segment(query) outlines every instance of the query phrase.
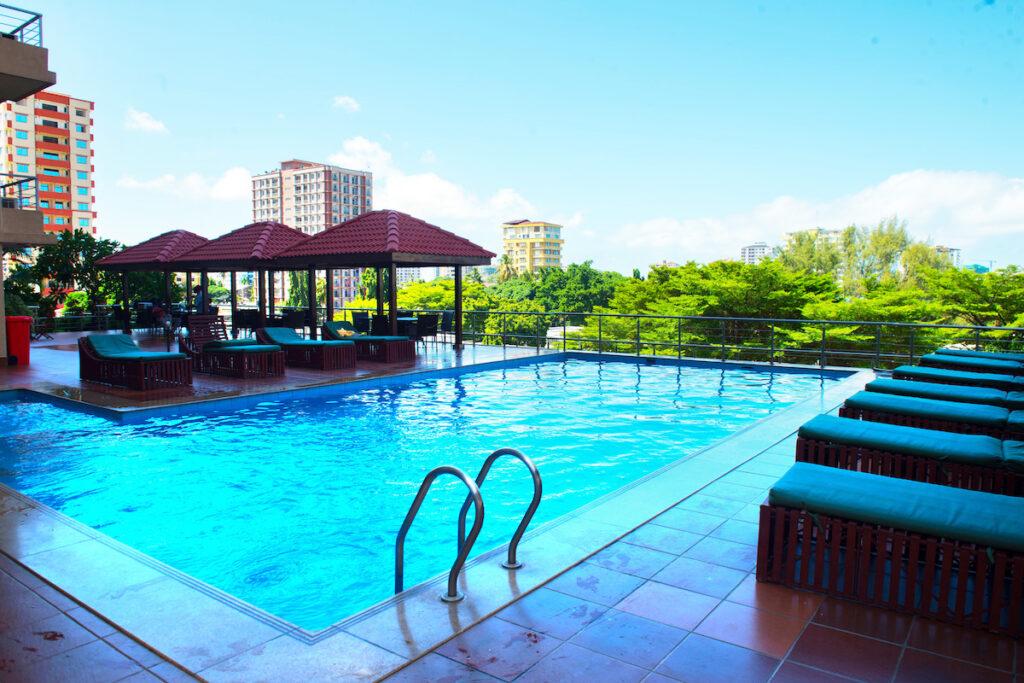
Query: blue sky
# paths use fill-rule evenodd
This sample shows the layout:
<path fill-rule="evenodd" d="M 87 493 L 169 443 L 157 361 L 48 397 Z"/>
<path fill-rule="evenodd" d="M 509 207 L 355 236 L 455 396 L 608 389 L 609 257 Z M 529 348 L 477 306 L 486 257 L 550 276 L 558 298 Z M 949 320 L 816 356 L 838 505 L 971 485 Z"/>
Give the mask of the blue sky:
<path fill-rule="evenodd" d="M 565 223 L 566 258 L 626 272 L 659 262 L 737 258 L 741 246 L 756 241 L 779 243 L 788 229 L 874 224 L 895 213 L 917 238 L 962 249 L 965 263 L 1024 264 L 1024 2 L 916 2 L 465 2 L 213 2 L 137 3 L 56 1 L 32 3 L 44 16 L 44 39 L 60 91 L 95 101 L 97 226 L 102 234 L 132 244 L 174 227 L 214 236 L 249 222 L 248 176 L 294 157 L 375 171 L 375 208 L 402 209 L 497 250 L 501 221 L 527 217 Z"/>

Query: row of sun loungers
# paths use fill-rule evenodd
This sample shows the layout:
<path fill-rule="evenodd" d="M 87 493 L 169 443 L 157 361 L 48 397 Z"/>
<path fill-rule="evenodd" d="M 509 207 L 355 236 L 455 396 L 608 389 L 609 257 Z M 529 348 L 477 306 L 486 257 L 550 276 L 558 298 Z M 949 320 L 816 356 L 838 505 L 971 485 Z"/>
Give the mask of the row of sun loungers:
<path fill-rule="evenodd" d="M 330 323 L 323 326 L 323 340 L 306 340 L 289 328 L 261 328 L 255 330 L 256 339 L 233 339 L 228 336 L 223 318 L 216 316 L 190 316 L 187 335 L 179 336 L 179 353 L 144 352 L 138 347 L 129 335 L 119 334 L 88 335 L 79 339 L 80 375 L 82 379 L 140 390 L 150 390 L 192 384 L 192 372 L 198 372 L 250 379 L 284 375 L 285 365 L 330 370 L 354 367 L 358 359 L 388 363 L 415 360 L 415 343 L 407 337 L 358 335 L 346 323 Z"/>
<path fill-rule="evenodd" d="M 799 429 L 794 466 L 773 487 L 761 511 L 757 566 L 757 580 L 777 582 L 961 625 L 1021 636 L 1024 631 L 1024 454 L 1024 355 L 944 351 L 926 356 L 927 367 L 898 367 L 893 379 L 875 379 L 840 408 L 840 417 L 818 416 Z"/>

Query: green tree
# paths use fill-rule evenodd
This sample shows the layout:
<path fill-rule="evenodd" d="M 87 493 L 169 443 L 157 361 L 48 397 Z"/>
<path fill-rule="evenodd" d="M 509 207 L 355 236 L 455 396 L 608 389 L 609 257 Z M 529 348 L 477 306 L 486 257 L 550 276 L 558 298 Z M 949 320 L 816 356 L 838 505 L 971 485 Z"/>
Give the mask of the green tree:
<path fill-rule="evenodd" d="M 117 242 L 107 239 L 98 239 L 86 230 L 75 229 L 59 232 L 56 244 L 46 245 L 39 248 L 34 269 L 39 280 L 48 280 L 50 290 L 61 301 L 65 293 L 77 287 L 88 294 L 90 310 L 100 303 L 105 301 L 102 290 L 105 277 L 95 265 L 96 261 L 113 253 L 120 246 Z"/>
<path fill-rule="evenodd" d="M 843 258 L 839 248 L 831 242 L 820 237 L 818 230 L 796 232 L 790 237 L 786 244 L 779 252 L 775 259 L 784 267 L 793 271 L 805 271 L 817 274 L 826 274 L 834 276 Z"/>
<path fill-rule="evenodd" d="M 501 255 L 497 269 L 496 275 L 498 283 L 504 283 L 516 277 L 516 272 L 513 266 L 511 257 L 507 253 Z"/>
<path fill-rule="evenodd" d="M 921 275 L 926 283 L 931 295 L 940 307 L 947 322 L 957 322 L 979 326 L 1024 326 L 1024 274 L 1015 265 L 1003 269 L 981 274 L 966 269 L 922 270 Z"/>
<path fill-rule="evenodd" d="M 308 281 L 307 273 L 304 271 L 288 271 L 288 294 L 284 305 L 289 307 L 306 308 L 309 306 L 309 301 L 307 285 Z"/>
<path fill-rule="evenodd" d="M 483 280 L 479 270 L 476 268 L 472 268 L 468 273 L 466 277 L 466 282 L 468 283 L 483 284 Z"/>

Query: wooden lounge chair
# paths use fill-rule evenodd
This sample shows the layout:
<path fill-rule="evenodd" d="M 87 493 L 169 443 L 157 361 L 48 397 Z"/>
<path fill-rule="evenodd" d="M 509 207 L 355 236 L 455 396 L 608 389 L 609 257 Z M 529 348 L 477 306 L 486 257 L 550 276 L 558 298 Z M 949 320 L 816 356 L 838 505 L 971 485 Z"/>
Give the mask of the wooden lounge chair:
<path fill-rule="evenodd" d="M 141 390 L 147 390 L 192 384 L 192 364 L 184 353 L 143 352 L 127 334 L 100 334 L 81 337 L 78 341 L 81 379 Z"/>
<path fill-rule="evenodd" d="M 756 572 L 757 580 L 783 584 L 955 624 L 1019 636 L 1024 635 L 1024 529 L 1018 521 L 1024 517 L 1024 499 L 974 491 L 960 490 L 797 462 L 771 489 L 767 503 L 761 506 Z"/>
<path fill-rule="evenodd" d="M 179 350 L 189 356 L 193 363 L 193 370 L 197 372 L 230 376 L 245 379 L 284 375 L 285 354 L 279 345 L 258 345 L 255 340 L 232 339 L 228 336 L 224 319 L 219 316 L 191 315 L 187 323 L 188 336 L 179 336 Z"/>
<path fill-rule="evenodd" d="M 1007 360 L 983 357 L 961 355 L 945 353 L 924 354 L 920 359 L 920 364 L 923 366 L 970 372 L 991 373 L 1018 376 L 1024 375 L 1024 363 L 1013 360 Z"/>
<path fill-rule="evenodd" d="M 988 436 L 944 432 L 897 425 L 873 423 L 820 414 L 799 428 L 795 460 L 843 469 L 855 470 L 953 487 L 1024 497 L 1024 441 L 1004 441 Z"/>
<path fill-rule="evenodd" d="M 345 321 L 329 321 L 322 326 L 323 339 L 352 341 L 356 346 L 356 360 L 362 360 L 389 363 L 415 360 L 415 343 L 406 336 L 366 335 L 357 333 L 353 325 Z"/>
<path fill-rule="evenodd" d="M 921 382 L 910 380 L 898 380 L 887 378 L 878 378 L 868 383 L 865 387 L 866 391 L 886 394 L 908 396 L 976 404 L 992 405 L 1014 410 L 1024 410 L 1024 391 L 1013 392 L 987 387 L 977 387 L 962 385 L 951 385 L 928 382 Z"/>
<path fill-rule="evenodd" d="M 353 367 L 356 362 L 356 353 L 355 344 L 350 341 L 320 341 L 303 339 L 291 328 L 268 327 L 255 329 L 256 338 L 261 344 L 278 345 L 285 351 L 287 365 L 306 367 L 323 370 L 329 370 Z"/>
<path fill-rule="evenodd" d="M 867 391 L 863 391 L 850 396 L 839 410 L 840 417 L 958 433 L 987 435 L 999 439 L 1024 440 L 1024 410 L 1013 411 L 999 406 L 889 394 Z"/>
<path fill-rule="evenodd" d="M 1024 378 L 1006 374 L 966 371 L 932 367 L 903 365 L 893 369 L 893 375 L 894 379 L 957 385 L 973 386 L 994 388 L 1006 391 L 1024 391 Z"/>

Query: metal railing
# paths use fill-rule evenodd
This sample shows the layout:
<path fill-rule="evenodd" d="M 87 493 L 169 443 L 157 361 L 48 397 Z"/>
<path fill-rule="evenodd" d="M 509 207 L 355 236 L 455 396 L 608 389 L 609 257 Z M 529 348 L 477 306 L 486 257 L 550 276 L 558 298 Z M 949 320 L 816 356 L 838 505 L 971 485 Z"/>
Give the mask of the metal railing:
<path fill-rule="evenodd" d="M 42 47 L 42 15 L 38 13 L 8 5 L 0 4 L 0 39 L 11 39 L 28 44 Z"/>
<path fill-rule="evenodd" d="M 0 173 L 0 207 L 24 210 L 35 210 L 39 207 L 38 192 L 38 181 L 36 176 L 6 173 Z"/>
<path fill-rule="evenodd" d="M 575 350 L 636 355 L 725 360 L 886 369 L 915 362 L 920 356 L 951 345 L 994 351 L 1024 350 L 1024 328 L 895 322 L 669 316 L 607 313 L 525 312 L 499 311 L 465 311 L 462 318 L 465 343 L 541 349 Z M 414 311 L 438 313 L 433 310 Z"/>

